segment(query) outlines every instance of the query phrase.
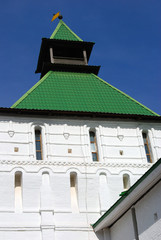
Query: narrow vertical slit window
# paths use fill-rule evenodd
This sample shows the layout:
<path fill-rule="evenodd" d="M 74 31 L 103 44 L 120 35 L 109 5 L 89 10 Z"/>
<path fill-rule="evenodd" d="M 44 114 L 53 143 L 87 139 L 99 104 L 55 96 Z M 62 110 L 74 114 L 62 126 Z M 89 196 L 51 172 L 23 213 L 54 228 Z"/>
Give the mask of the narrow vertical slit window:
<path fill-rule="evenodd" d="M 123 184 L 124 190 L 128 190 L 130 187 L 130 178 L 128 174 L 124 174 L 123 177 Z"/>
<path fill-rule="evenodd" d="M 77 174 L 75 173 L 71 173 L 70 176 L 70 185 L 71 199 L 71 203 L 72 213 L 77 213 L 79 212 L 78 205 L 77 190 Z"/>
<path fill-rule="evenodd" d="M 109 193 L 108 185 L 107 181 L 107 177 L 105 173 L 101 173 L 99 176 L 99 191 L 100 207 L 100 211 L 102 215 L 108 208 L 110 194 Z"/>
<path fill-rule="evenodd" d="M 35 132 L 35 140 L 36 154 L 36 159 L 38 160 L 42 160 L 43 159 L 42 154 L 42 137 L 41 130 L 40 129 L 36 129 Z"/>
<path fill-rule="evenodd" d="M 49 177 L 49 173 L 47 172 L 43 172 L 42 175 L 42 184 L 45 186 L 49 186 L 50 184 Z"/>
<path fill-rule="evenodd" d="M 22 212 L 22 173 L 20 172 L 16 172 L 15 175 L 15 212 Z"/>
<path fill-rule="evenodd" d="M 143 132 L 142 134 L 144 143 L 144 147 L 147 159 L 148 164 L 149 163 L 152 163 L 152 159 L 151 148 L 148 135 L 146 132 Z"/>
<path fill-rule="evenodd" d="M 98 153 L 97 148 L 96 137 L 95 132 L 91 131 L 89 132 L 90 138 L 90 145 L 92 157 L 93 161 L 98 161 Z"/>

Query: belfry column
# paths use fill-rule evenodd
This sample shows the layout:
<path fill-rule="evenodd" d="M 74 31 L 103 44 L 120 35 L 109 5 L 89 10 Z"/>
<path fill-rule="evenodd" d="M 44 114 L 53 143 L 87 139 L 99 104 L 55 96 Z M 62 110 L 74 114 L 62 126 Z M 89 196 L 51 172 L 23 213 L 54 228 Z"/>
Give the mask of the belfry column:
<path fill-rule="evenodd" d="M 50 173 L 44 172 L 42 175 L 42 183 L 40 195 L 40 207 L 41 223 L 40 227 L 41 227 L 42 236 L 42 240 L 54 240 L 55 238 L 55 232 L 54 217 L 53 198 L 53 193 L 50 185 L 49 174 Z"/>

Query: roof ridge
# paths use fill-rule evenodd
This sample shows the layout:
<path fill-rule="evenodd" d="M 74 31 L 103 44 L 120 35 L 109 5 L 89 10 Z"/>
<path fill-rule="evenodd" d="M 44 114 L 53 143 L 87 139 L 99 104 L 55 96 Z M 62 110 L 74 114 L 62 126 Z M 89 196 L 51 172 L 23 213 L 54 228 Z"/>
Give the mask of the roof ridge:
<path fill-rule="evenodd" d="M 129 96 L 129 95 L 118 89 L 112 85 L 108 83 L 107 82 L 96 75 L 92 73 L 90 73 L 100 80 L 111 87 L 112 88 L 124 95 L 128 98 L 135 102 L 142 107 L 146 109 L 157 116 L 161 116 L 160 115 L 156 113 L 144 105 L 139 102 L 133 98 Z"/>
<path fill-rule="evenodd" d="M 65 27 L 76 37 L 79 41 L 83 41 L 80 37 L 71 30 L 62 20 L 60 20 Z"/>
<path fill-rule="evenodd" d="M 60 27 L 62 25 L 61 20 L 60 20 L 54 31 L 50 37 L 50 39 L 53 39 Z"/>
<path fill-rule="evenodd" d="M 52 34 L 50 38 L 51 39 L 53 39 L 56 34 L 60 28 L 62 24 L 63 25 L 71 32 L 69 33 L 72 33 L 79 41 L 83 41 L 80 37 L 71 30 L 62 20 L 60 20 L 56 28 Z"/>
<path fill-rule="evenodd" d="M 15 107 L 21 102 L 32 92 L 43 82 L 44 82 L 45 79 L 50 75 L 52 71 L 49 71 L 48 73 L 44 75 L 42 79 L 41 79 L 31 88 L 23 95 L 21 95 L 23 96 L 10 107 L 13 108 Z"/>

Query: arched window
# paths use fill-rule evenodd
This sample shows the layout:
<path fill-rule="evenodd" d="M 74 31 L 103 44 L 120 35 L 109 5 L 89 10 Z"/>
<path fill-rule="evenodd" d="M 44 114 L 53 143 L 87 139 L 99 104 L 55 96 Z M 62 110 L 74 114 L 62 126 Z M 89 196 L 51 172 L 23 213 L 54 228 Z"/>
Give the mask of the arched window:
<path fill-rule="evenodd" d="M 123 184 L 124 190 L 128 190 L 130 187 L 130 178 L 128 174 L 124 174 L 123 177 Z"/>
<path fill-rule="evenodd" d="M 38 160 L 42 160 L 43 159 L 42 146 L 42 138 L 41 129 L 38 128 L 38 130 L 36 127 L 35 132 L 35 141 L 36 155 L 36 159 Z"/>
<path fill-rule="evenodd" d="M 15 182 L 14 186 L 15 196 L 15 211 L 17 212 L 21 212 L 22 210 L 22 173 L 20 172 L 16 172 L 15 175 Z"/>
<path fill-rule="evenodd" d="M 96 136 L 94 131 L 90 131 L 89 133 L 90 137 L 90 145 L 92 157 L 93 161 L 98 161 L 98 154 L 97 147 Z"/>
<path fill-rule="evenodd" d="M 74 213 L 78 213 L 79 211 L 78 207 L 78 203 L 77 188 L 77 174 L 75 172 L 71 172 L 73 173 L 70 173 L 70 183 L 71 199 L 71 204 L 72 212 Z"/>
<path fill-rule="evenodd" d="M 151 147 L 148 135 L 147 133 L 143 131 L 142 134 L 144 145 L 145 153 L 147 158 L 147 162 L 150 163 L 152 163 L 152 160 Z"/>
<path fill-rule="evenodd" d="M 100 183 L 102 186 L 107 184 L 107 177 L 105 173 L 100 173 L 99 177 L 100 181 Z"/>
<path fill-rule="evenodd" d="M 47 172 L 43 172 L 42 175 L 42 184 L 46 186 L 49 186 L 50 182 L 49 177 L 49 173 Z"/>
<path fill-rule="evenodd" d="M 100 173 L 99 178 L 99 194 L 100 206 L 100 210 L 101 214 L 102 214 L 108 209 L 110 196 L 109 187 L 107 181 L 107 177 L 106 173 Z"/>

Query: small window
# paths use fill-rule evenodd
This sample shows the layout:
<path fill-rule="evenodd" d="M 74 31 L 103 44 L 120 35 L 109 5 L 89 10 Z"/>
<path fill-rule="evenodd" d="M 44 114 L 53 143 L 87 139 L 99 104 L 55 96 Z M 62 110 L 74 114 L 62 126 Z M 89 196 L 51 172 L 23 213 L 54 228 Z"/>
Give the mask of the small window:
<path fill-rule="evenodd" d="M 124 190 L 128 190 L 130 187 L 130 178 L 128 174 L 124 174 L 123 177 L 123 184 Z"/>
<path fill-rule="evenodd" d="M 78 59 L 83 59 L 83 49 L 77 48 L 65 47 L 67 46 L 63 47 L 64 46 L 58 47 L 57 45 L 57 47 L 53 49 L 53 54 L 54 56 L 52 57 L 57 58 L 66 58 L 71 59 L 69 58 Z"/>
<path fill-rule="evenodd" d="M 149 163 L 152 163 L 152 159 L 151 148 L 148 135 L 146 132 L 143 132 L 142 134 L 144 143 L 144 147 L 147 159 L 148 164 Z"/>
<path fill-rule="evenodd" d="M 45 186 L 49 186 L 50 185 L 49 174 L 48 172 L 43 172 L 42 175 L 42 184 Z"/>
<path fill-rule="evenodd" d="M 35 140 L 36 154 L 36 159 L 38 160 L 42 160 L 43 159 L 42 156 L 42 139 L 41 130 L 40 129 L 36 129 L 35 132 Z"/>
<path fill-rule="evenodd" d="M 15 191 L 15 211 L 17 212 L 21 212 L 22 210 L 22 173 L 20 172 L 16 172 L 15 175 L 15 187 L 14 185 Z"/>
<path fill-rule="evenodd" d="M 79 212 L 78 205 L 77 190 L 77 174 L 73 172 L 70 174 L 70 183 L 71 199 L 71 203 L 72 213 L 77 213 Z"/>
<path fill-rule="evenodd" d="M 108 208 L 109 201 L 110 197 L 109 189 L 108 186 L 109 188 L 107 181 L 107 177 L 105 173 L 100 173 L 99 178 L 99 192 L 100 208 L 101 214 L 103 214 Z"/>
<path fill-rule="evenodd" d="M 90 133 L 90 145 L 92 157 L 93 161 L 98 161 L 98 155 L 97 146 L 95 132 L 91 131 L 90 131 L 89 135 Z"/>

